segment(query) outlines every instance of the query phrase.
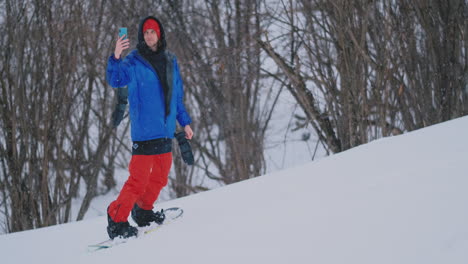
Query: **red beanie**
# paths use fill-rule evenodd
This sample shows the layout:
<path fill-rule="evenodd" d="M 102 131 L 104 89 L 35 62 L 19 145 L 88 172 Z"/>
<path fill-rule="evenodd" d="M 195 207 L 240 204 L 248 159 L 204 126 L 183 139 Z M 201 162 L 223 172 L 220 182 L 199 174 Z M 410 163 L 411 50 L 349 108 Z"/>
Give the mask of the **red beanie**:
<path fill-rule="evenodd" d="M 158 39 L 161 39 L 160 27 L 157 21 L 153 19 L 148 19 L 144 22 L 143 27 L 143 33 L 144 33 L 149 29 L 153 29 L 156 33 L 158 37 Z"/>

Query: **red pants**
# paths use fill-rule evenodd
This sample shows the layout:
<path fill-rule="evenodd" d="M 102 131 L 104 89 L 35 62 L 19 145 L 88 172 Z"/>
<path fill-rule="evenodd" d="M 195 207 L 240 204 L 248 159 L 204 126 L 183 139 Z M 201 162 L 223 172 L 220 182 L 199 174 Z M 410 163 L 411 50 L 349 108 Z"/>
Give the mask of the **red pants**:
<path fill-rule="evenodd" d="M 130 176 L 124 185 L 117 199 L 111 203 L 108 209 L 108 213 L 114 222 L 123 222 L 127 221 L 129 215 L 135 203 L 137 203 L 140 208 L 147 210 L 153 209 L 153 204 L 157 199 L 163 187 L 167 185 L 169 172 L 172 164 L 172 153 L 164 153 L 166 154 L 152 155 L 133 155 L 129 167 Z"/>

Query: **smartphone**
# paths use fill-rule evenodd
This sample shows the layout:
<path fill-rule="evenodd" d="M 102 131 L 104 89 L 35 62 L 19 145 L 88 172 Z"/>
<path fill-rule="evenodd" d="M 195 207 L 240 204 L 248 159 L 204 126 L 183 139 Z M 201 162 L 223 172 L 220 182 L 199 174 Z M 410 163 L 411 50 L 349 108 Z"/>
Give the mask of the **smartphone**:
<path fill-rule="evenodd" d="M 127 34 L 127 29 L 126 27 L 123 27 L 119 28 L 119 38 L 123 36 L 124 34 L 125 36 L 124 40 L 127 39 L 128 35 Z"/>

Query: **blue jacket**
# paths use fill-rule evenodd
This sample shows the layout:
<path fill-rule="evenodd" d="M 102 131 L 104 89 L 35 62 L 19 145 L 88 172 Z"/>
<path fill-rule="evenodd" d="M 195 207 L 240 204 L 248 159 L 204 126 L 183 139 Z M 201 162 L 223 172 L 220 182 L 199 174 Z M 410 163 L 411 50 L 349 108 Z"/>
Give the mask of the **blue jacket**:
<path fill-rule="evenodd" d="M 172 79 L 172 83 L 169 83 L 171 99 L 170 100 L 170 114 L 165 117 L 165 101 L 162 86 L 156 72 L 149 62 L 140 55 L 137 50 L 134 50 L 123 59 L 116 60 L 113 53 L 108 61 L 107 70 L 107 81 L 112 87 L 117 88 L 128 86 L 128 99 L 130 107 L 131 133 L 132 141 L 143 141 L 161 138 L 173 138 L 176 126 L 176 118 L 179 123 L 183 127 L 191 123 L 191 119 L 184 106 L 183 99 L 184 94 L 182 81 L 176 58 L 175 56 L 170 56 L 172 69 L 167 69 L 169 75 L 168 82 Z"/>

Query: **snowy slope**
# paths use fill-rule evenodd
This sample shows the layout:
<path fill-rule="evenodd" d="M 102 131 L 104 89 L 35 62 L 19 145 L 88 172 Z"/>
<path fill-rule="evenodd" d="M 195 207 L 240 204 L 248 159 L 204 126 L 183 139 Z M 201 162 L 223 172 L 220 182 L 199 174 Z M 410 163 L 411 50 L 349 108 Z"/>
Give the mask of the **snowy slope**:
<path fill-rule="evenodd" d="M 153 234 L 110 249 L 89 254 L 85 245 L 106 239 L 106 218 L 102 217 L 48 228 L 0 236 L 0 263 L 171 263 L 322 263 L 350 264 L 419 263 L 468 263 L 468 117 L 458 119 L 396 137 L 383 139 L 306 165 L 270 174 L 250 180 L 158 205 L 166 207 L 179 205 L 185 209 L 185 215 L 182 219 L 163 228 Z"/>

